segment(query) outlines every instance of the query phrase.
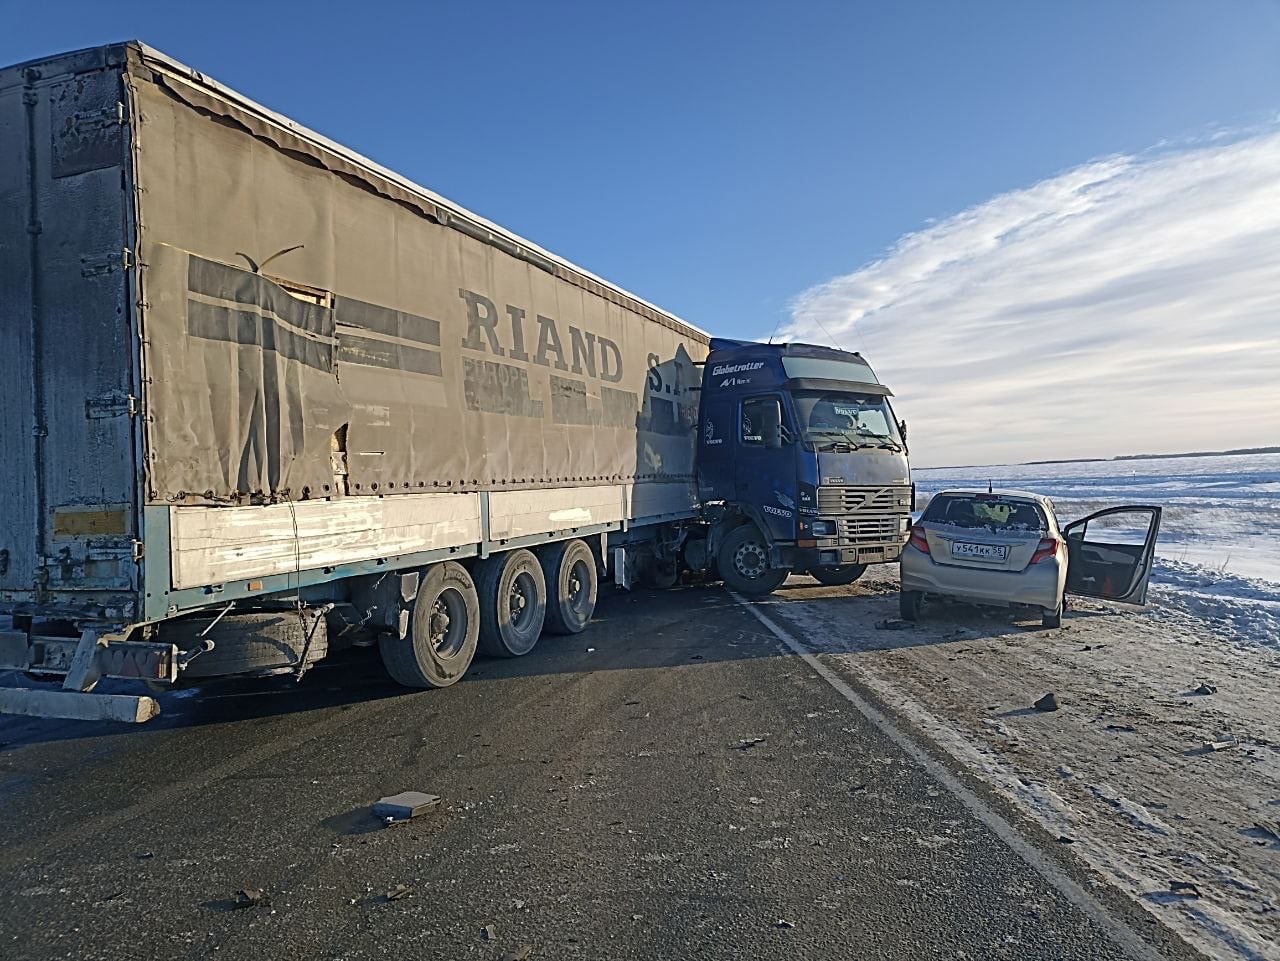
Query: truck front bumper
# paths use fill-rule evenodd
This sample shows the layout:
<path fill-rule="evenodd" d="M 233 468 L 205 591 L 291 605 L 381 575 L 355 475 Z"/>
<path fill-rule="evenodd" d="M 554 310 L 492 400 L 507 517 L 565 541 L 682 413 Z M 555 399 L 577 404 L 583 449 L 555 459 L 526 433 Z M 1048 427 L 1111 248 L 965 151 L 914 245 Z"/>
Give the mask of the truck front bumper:
<path fill-rule="evenodd" d="M 785 567 L 795 571 L 805 571 L 817 568 L 832 568 L 896 562 L 902 554 L 903 543 L 897 541 L 866 545 L 839 545 L 821 540 L 813 547 L 782 543 L 776 544 L 771 562 L 776 567 Z"/>

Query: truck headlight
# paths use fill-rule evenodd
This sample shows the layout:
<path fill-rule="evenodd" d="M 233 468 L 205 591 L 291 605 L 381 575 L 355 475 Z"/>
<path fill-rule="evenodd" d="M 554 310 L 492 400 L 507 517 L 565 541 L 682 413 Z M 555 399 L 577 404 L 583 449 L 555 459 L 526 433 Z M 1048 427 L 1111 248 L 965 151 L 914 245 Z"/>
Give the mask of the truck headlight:
<path fill-rule="evenodd" d="M 812 534 L 816 537 L 834 537 L 837 533 L 837 526 L 835 520 L 816 520 L 811 523 L 811 528 Z"/>

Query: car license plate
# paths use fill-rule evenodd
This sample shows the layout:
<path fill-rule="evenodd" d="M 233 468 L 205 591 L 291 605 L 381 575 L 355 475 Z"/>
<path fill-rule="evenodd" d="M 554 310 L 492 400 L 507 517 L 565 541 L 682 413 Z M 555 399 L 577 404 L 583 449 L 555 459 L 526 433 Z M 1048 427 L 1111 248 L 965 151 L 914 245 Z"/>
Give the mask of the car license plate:
<path fill-rule="evenodd" d="M 956 542 L 952 546 L 952 556 L 956 558 L 997 561 L 1003 561 L 1007 559 L 1008 547 L 1001 545 L 990 545 Z"/>

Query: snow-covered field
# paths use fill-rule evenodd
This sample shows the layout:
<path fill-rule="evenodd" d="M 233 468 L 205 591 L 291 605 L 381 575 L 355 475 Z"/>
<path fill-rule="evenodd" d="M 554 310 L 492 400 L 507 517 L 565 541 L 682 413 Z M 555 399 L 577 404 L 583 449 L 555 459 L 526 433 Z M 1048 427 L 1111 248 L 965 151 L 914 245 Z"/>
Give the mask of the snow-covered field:
<path fill-rule="evenodd" d="M 1188 614 L 1214 622 L 1219 632 L 1239 642 L 1280 647 L 1280 454 L 1202 457 L 957 468 L 920 469 L 913 472 L 920 493 L 927 496 L 950 487 L 1008 487 L 1035 491 L 1052 497 L 1060 519 L 1065 523 L 1106 507 L 1127 504 L 1149 504 L 1164 507 L 1152 585 L 1153 615 L 1175 619 Z"/>

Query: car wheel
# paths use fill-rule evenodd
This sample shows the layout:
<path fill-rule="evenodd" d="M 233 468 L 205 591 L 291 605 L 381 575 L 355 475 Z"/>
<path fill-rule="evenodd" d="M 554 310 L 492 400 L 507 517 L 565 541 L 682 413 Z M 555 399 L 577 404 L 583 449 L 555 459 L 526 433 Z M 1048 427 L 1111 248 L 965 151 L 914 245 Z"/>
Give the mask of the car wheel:
<path fill-rule="evenodd" d="M 900 616 L 902 620 L 913 622 L 919 618 L 921 609 L 923 605 L 923 592 L 916 590 L 902 590 L 900 594 Z"/>
<path fill-rule="evenodd" d="M 1050 610 L 1049 608 L 1042 609 L 1042 626 L 1047 629 L 1056 629 L 1061 627 L 1062 615 L 1064 604 L 1060 602 L 1058 608 Z"/>

